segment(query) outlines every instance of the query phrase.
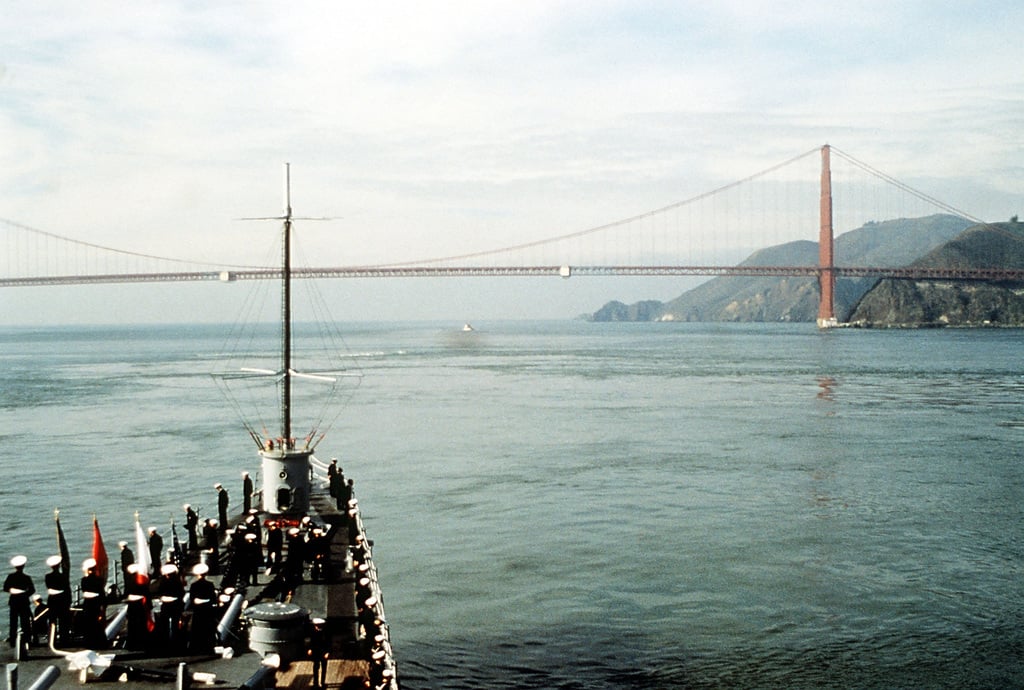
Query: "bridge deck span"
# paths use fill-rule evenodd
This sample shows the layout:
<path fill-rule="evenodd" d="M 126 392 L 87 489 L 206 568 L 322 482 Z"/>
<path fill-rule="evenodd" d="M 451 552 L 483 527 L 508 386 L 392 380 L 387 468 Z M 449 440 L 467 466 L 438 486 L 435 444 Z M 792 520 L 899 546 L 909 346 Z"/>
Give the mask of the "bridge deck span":
<path fill-rule="evenodd" d="M 432 267 L 329 267 L 293 269 L 292 278 L 302 279 L 450 277 L 528 277 L 613 276 L 791 276 L 818 277 L 822 271 L 816 266 L 619 266 Z M 242 280 L 280 279 L 280 269 L 254 268 L 225 271 L 40 276 L 34 277 L 0 278 L 0 287 L 14 287 L 83 284 L 216 281 L 229 282 Z M 1024 269 L 948 268 L 909 267 L 897 268 L 864 267 L 834 267 L 836 277 L 866 277 L 914 280 L 1001 281 L 1024 281 Z"/>

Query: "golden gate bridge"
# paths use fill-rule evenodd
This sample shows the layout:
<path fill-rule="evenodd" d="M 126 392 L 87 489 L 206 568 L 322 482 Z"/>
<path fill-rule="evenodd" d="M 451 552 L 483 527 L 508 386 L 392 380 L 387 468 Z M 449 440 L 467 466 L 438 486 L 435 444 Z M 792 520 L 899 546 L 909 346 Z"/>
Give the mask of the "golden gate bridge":
<path fill-rule="evenodd" d="M 825 144 L 744 178 L 666 206 L 595 227 L 490 250 L 399 262 L 291 268 L 291 276 L 298 279 L 498 276 L 509 277 L 544 276 L 567 278 L 575 276 L 798 276 L 818 279 L 820 300 L 818 322 L 822 326 L 835 325 L 834 290 L 837 277 L 893 278 L 915 280 L 1024 281 L 1024 270 L 998 267 L 996 256 L 991 267 L 858 266 L 837 264 L 834 249 L 835 235 L 880 219 L 946 213 L 986 226 L 994 227 Z M 0 287 L 113 283 L 264 280 L 281 278 L 281 268 L 253 265 L 231 265 L 166 257 L 98 245 L 0 218 L 7 260 L 0 278 Z M 818 245 L 818 263 L 811 265 L 758 265 L 741 259 L 756 248 L 815 238 Z M 808 161 L 816 166 L 813 176 L 808 173 Z M 837 181 L 835 161 L 842 165 Z"/>

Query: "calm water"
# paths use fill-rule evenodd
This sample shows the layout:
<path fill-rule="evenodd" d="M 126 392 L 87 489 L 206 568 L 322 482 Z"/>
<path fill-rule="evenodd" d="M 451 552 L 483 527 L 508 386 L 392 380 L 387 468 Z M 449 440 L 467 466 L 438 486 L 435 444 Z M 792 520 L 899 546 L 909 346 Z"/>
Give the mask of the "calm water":
<path fill-rule="evenodd" d="M 1024 687 L 1024 464 L 1024 381 L 1021 370 L 1021 330 L 818 333 L 812 326 L 483 323 L 476 333 L 423 324 L 358 324 L 346 329 L 346 361 L 364 373 L 319 455 L 337 455 L 355 484 L 376 548 L 401 676 L 409 688 Z M 2 459 L 0 557 L 25 552 L 37 577 L 54 546 L 52 511 L 59 506 L 74 558 L 85 557 L 94 512 L 110 547 L 131 534 L 134 512 L 164 530 L 186 501 L 214 510 L 214 481 L 239 486 L 239 472 L 257 469 L 250 442 L 208 373 L 221 369 L 226 329 L 203 327 L 0 329 Z M 270 332 L 254 349 L 274 348 Z"/>

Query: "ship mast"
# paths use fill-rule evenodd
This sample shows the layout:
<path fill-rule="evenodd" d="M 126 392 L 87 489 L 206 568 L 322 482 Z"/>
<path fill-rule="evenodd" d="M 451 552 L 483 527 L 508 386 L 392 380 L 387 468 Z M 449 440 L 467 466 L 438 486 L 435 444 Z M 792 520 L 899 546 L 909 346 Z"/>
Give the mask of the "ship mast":
<path fill-rule="evenodd" d="M 284 199 L 285 207 L 283 219 L 282 256 L 282 287 L 281 310 L 282 315 L 281 338 L 281 370 L 282 374 L 280 408 L 282 438 L 287 445 L 291 436 L 291 419 L 290 415 L 291 397 L 291 302 L 290 267 L 291 262 L 290 237 L 292 218 L 292 210 L 290 200 L 290 163 L 285 163 Z"/>

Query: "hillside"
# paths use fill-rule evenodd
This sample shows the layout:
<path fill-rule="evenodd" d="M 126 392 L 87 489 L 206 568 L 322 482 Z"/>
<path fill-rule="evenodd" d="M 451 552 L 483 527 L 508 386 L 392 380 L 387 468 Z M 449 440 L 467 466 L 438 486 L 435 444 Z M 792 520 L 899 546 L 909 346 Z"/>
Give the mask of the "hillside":
<path fill-rule="evenodd" d="M 764 322 L 773 321 L 815 322 L 818 308 L 818 287 L 816 279 L 804 277 L 716 277 L 665 303 L 650 300 L 631 305 L 611 301 L 591 316 L 593 321 L 651 321 L 655 320 Z M 920 218 L 873 222 L 839 236 L 835 241 L 836 264 L 890 267 L 906 265 L 955 237 L 970 225 L 969 221 L 955 216 L 941 214 Z M 818 244 L 811 241 L 799 241 L 762 249 L 750 256 L 742 265 L 768 265 L 815 266 L 818 259 Z M 837 280 L 835 297 L 837 317 L 843 321 L 860 299 L 876 283 L 874 279 L 844 279 Z"/>
<path fill-rule="evenodd" d="M 907 326 L 978 326 L 993 325 L 1024 326 L 1024 285 L 983 282 L 918 281 L 883 279 L 865 295 L 850 316 L 849 321 L 860 325 L 880 327 Z M 972 226 L 949 242 L 913 262 L 914 266 L 952 268 L 964 268 L 984 266 L 999 266 L 1007 268 L 1024 268 L 1024 223 L 1010 222 Z"/>

